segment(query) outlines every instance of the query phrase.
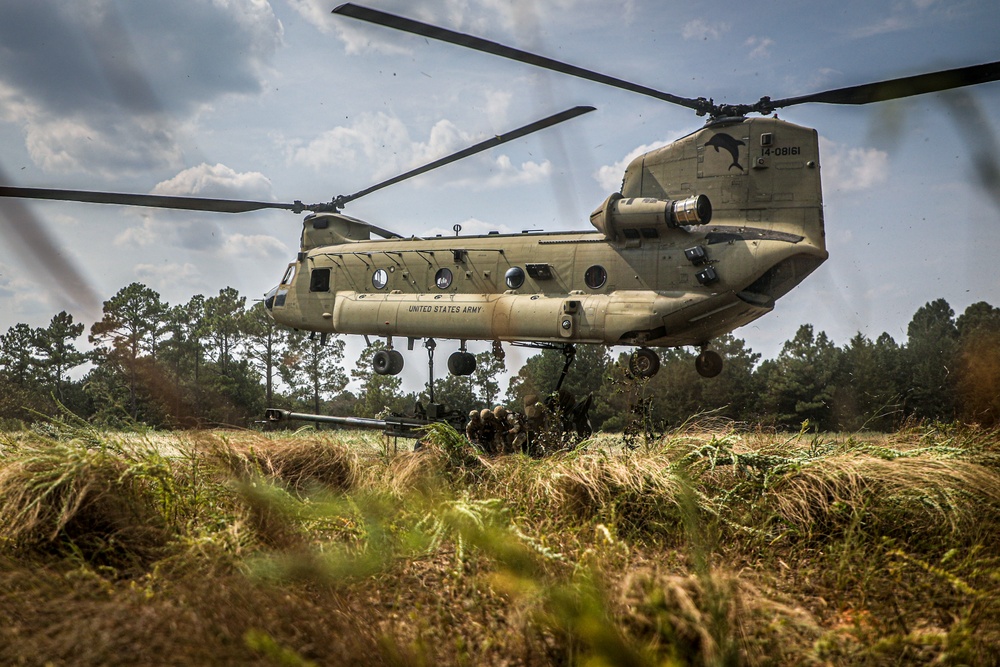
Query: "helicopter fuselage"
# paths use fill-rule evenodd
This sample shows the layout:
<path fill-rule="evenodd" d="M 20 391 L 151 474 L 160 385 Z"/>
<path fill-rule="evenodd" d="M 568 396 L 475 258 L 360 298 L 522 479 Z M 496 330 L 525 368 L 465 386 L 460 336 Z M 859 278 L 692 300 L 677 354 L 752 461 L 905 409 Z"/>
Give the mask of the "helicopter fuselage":
<path fill-rule="evenodd" d="M 609 197 L 590 218 L 597 231 L 371 239 L 365 223 L 337 213 L 313 214 L 304 220 L 301 253 L 266 301 L 275 320 L 292 328 L 322 332 L 394 337 L 646 346 L 702 345 L 771 311 L 775 302 L 826 259 L 816 131 L 772 118 L 719 120 L 673 143 L 635 159 L 626 171 L 622 191 Z"/>

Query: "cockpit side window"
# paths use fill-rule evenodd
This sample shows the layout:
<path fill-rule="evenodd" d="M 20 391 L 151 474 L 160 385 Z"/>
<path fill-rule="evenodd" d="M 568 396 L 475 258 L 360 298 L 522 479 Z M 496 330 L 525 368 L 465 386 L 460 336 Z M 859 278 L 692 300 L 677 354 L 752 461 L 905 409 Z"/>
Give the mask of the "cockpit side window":
<path fill-rule="evenodd" d="M 288 267 L 279 285 L 288 285 L 292 283 L 295 275 L 296 268 L 296 264 L 292 262 Z"/>
<path fill-rule="evenodd" d="M 331 268 L 318 268 L 312 270 L 310 277 L 310 292 L 326 292 L 330 290 L 330 282 Z"/>

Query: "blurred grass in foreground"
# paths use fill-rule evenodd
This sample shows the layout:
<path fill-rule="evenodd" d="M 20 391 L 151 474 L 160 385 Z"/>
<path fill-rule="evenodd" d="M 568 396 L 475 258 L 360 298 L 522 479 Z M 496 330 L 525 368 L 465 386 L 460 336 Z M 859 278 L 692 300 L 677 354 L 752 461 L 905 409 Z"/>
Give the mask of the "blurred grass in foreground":
<path fill-rule="evenodd" d="M 1000 539 L 1000 438 L 995 431 L 928 423 L 892 435 L 747 432 L 721 422 L 691 423 L 631 452 L 610 436 L 599 436 L 576 451 L 541 459 L 479 456 L 454 430 L 435 428 L 421 452 L 395 451 L 368 433 L 303 431 L 292 434 L 213 432 L 166 434 L 105 432 L 71 420 L 0 436 L 0 663 L 38 665 L 179 664 L 325 665 L 330 664 L 678 664 L 997 664 L 993 648 L 1000 644 Z"/>

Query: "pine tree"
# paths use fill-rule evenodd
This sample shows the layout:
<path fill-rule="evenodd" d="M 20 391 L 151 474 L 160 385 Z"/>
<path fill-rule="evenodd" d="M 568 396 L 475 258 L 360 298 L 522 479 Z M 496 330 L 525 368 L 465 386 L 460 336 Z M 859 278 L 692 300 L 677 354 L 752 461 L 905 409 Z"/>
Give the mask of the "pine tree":
<path fill-rule="evenodd" d="M 37 331 L 36 344 L 39 356 L 39 365 L 45 382 L 50 388 L 58 401 L 65 404 L 66 398 L 64 390 L 67 380 L 66 376 L 69 371 L 83 364 L 88 359 L 88 355 L 77 350 L 73 341 L 82 335 L 85 326 L 81 323 L 74 323 L 73 316 L 64 310 L 53 317 L 48 327 Z"/>
<path fill-rule="evenodd" d="M 506 363 L 504 358 L 498 358 L 489 351 L 476 354 L 476 368 L 471 378 L 476 389 L 475 396 L 481 403 L 487 406 L 492 406 L 496 404 L 500 394 L 499 377 L 506 369 Z"/>
<path fill-rule="evenodd" d="M 966 420 L 992 427 L 1000 424 L 1000 310 L 982 301 L 969 306 L 956 322 L 959 335 L 959 350 L 955 384 L 961 416 Z"/>
<path fill-rule="evenodd" d="M 383 341 L 375 341 L 363 350 L 351 372 L 351 377 L 355 380 L 360 381 L 361 385 L 358 395 L 359 400 L 355 408 L 355 416 L 364 417 L 375 417 L 387 411 L 392 412 L 402 407 L 401 402 L 403 398 L 400 392 L 401 380 L 399 376 L 387 375 L 380 375 L 374 372 L 372 365 L 372 357 L 376 351 L 388 349 Z"/>
<path fill-rule="evenodd" d="M 956 368 L 958 353 L 958 330 L 954 318 L 954 313 L 945 299 L 938 299 L 925 305 L 917 310 L 907 328 L 908 338 L 904 355 L 909 390 L 904 401 L 908 413 L 924 418 L 950 420 L 955 415 L 955 377 L 952 372 Z"/>
<path fill-rule="evenodd" d="M 293 397 L 309 406 L 315 414 L 321 413 L 323 402 L 340 393 L 346 386 L 348 381 L 343 369 L 344 341 L 338 337 L 328 337 L 324 344 L 321 336 L 300 332 L 288 331 L 286 335 L 286 345 L 280 370 L 282 381 L 291 388 Z"/>
<path fill-rule="evenodd" d="M 23 323 L 19 323 L 9 328 L 0 339 L 0 363 L 4 368 L 3 375 L 9 382 L 20 387 L 26 387 L 38 384 L 39 379 L 38 370 L 40 363 L 37 354 L 38 350 L 37 345 L 40 335 L 40 330 Z"/>
<path fill-rule="evenodd" d="M 279 374 L 281 363 L 286 351 L 291 332 L 277 325 L 262 302 L 257 302 L 242 317 L 242 329 L 245 340 L 245 356 L 265 381 L 265 401 L 270 406 L 274 401 L 274 383 Z M 341 358 L 343 344 L 341 340 L 341 347 Z M 344 373 L 338 368 L 339 373 Z"/>
<path fill-rule="evenodd" d="M 114 377 L 122 377 L 127 385 L 128 412 L 132 419 L 138 419 L 140 412 L 140 376 L 146 371 L 147 378 L 152 380 L 155 373 L 155 357 L 160 334 L 163 330 L 168 306 L 162 302 L 157 292 L 139 283 L 131 283 L 103 304 L 103 319 L 92 325 L 89 340 L 97 346 L 95 358 L 103 372 L 95 376 L 114 383 Z M 113 387 L 106 387 L 102 392 L 102 397 L 106 399 L 113 394 Z"/>
<path fill-rule="evenodd" d="M 801 325 L 793 338 L 785 342 L 777 359 L 763 363 L 760 369 L 763 385 L 763 406 L 775 418 L 778 424 L 793 429 L 799 428 L 807 420 L 814 429 L 825 430 L 832 428 L 834 424 L 833 410 L 835 386 L 840 360 L 840 352 L 823 332 L 815 335 L 812 325 Z"/>

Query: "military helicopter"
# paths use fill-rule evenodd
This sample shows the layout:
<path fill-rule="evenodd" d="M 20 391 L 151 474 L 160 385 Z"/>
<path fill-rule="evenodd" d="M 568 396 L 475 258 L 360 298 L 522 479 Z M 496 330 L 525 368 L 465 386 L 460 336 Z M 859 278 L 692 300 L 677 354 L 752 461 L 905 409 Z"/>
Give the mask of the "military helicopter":
<path fill-rule="evenodd" d="M 505 343 L 564 350 L 563 382 L 578 343 L 633 347 L 628 368 L 637 377 L 652 377 L 660 367 L 656 347 L 695 346 L 701 349 L 695 365 L 703 377 L 719 375 L 724 361 L 710 347 L 712 340 L 771 312 L 776 302 L 827 260 L 817 131 L 775 118 L 775 110 L 804 103 L 865 104 L 1000 80 L 1000 61 L 775 100 L 765 96 L 753 104 L 715 104 L 712 100 L 673 95 L 465 34 L 349 3 L 332 10 L 335 14 L 446 42 L 626 90 L 689 108 L 708 119 L 702 128 L 666 146 L 637 157 L 626 169 L 621 190 L 610 195 L 590 216 L 593 231 L 472 235 L 426 238 L 406 237 L 341 213 L 349 202 L 401 181 L 592 111 L 594 107 L 575 107 L 474 146 L 358 192 L 318 204 L 264 202 L 1 186 L 0 196 L 63 200 L 232 213 L 270 208 L 310 213 L 304 218 L 299 252 L 264 302 L 276 323 L 326 336 L 333 333 L 385 338 L 387 346 L 372 356 L 376 373 L 398 375 L 405 364 L 396 342 L 423 340 L 433 361 L 434 339 L 459 340 L 460 348 L 448 358 L 448 369 L 455 375 L 471 375 L 476 361 L 465 345 L 470 340 L 490 341 L 498 357 Z"/>

